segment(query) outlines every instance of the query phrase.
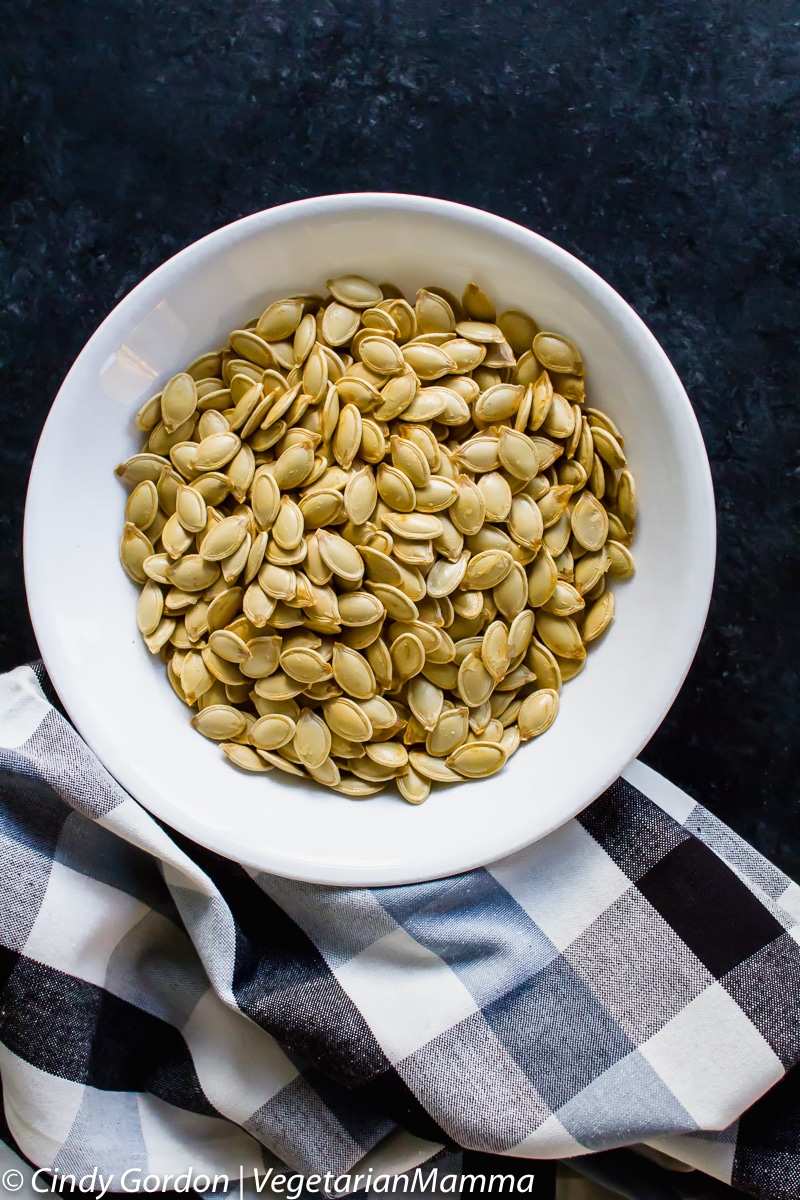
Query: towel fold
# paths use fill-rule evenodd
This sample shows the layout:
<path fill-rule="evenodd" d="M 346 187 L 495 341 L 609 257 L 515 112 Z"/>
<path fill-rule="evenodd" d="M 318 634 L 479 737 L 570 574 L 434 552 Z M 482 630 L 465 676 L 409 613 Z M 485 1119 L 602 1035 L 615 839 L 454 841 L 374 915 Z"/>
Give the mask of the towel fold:
<path fill-rule="evenodd" d="M 248 1176 L 268 1169 L 369 1181 L 382 1173 L 404 1172 L 460 1149 L 516 1160 L 563 1159 L 644 1143 L 763 1200 L 800 1197 L 800 1079 L 790 1070 L 800 1056 L 800 889 L 688 796 L 639 762 L 576 819 L 513 856 L 459 876 L 401 887 L 346 889 L 299 883 L 251 870 L 200 847 L 159 823 L 116 783 L 46 696 L 47 681 L 38 665 L 0 676 L 0 1062 L 5 1120 L 0 1136 L 37 1167 L 82 1175 L 98 1167 L 118 1192 L 123 1173 Z"/>

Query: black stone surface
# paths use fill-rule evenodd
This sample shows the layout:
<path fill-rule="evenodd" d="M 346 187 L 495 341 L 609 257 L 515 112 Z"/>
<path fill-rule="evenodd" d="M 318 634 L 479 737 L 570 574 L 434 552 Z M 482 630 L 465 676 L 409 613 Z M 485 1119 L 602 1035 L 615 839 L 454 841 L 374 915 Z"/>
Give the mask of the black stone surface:
<path fill-rule="evenodd" d="M 9 667 L 37 654 L 25 606 L 20 548 L 24 490 L 36 438 L 61 380 L 92 330 L 130 288 L 174 252 L 219 225 L 271 204 L 327 192 L 378 189 L 427 193 L 484 207 L 535 229 L 591 264 L 638 310 L 675 363 L 696 408 L 711 459 L 720 518 L 716 591 L 703 644 L 682 693 L 643 758 L 699 799 L 788 871 L 800 876 L 797 788 L 797 439 L 798 225 L 792 214 L 800 183 L 795 93 L 798 5 L 784 0 L 668 0 L 615 4 L 503 0 L 193 0 L 179 4 L 137 0 L 5 0 L 4 16 L 0 428 L 0 666 Z"/>

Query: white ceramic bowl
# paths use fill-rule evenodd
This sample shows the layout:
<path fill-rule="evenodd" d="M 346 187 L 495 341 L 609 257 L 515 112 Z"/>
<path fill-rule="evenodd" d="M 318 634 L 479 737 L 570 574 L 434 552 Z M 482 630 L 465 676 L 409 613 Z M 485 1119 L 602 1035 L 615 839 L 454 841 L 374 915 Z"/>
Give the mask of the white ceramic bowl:
<path fill-rule="evenodd" d="M 394 194 L 355 194 L 309 199 L 258 213 L 202 238 L 152 273 L 105 320 L 81 353 L 56 398 L 37 449 L 27 500 L 24 546 L 28 597 L 37 639 L 52 680 L 78 730 L 117 780 L 153 813 L 198 842 L 254 867 L 304 880 L 345 885 L 399 884 L 459 872 L 515 851 L 559 826 L 593 800 L 641 749 L 667 713 L 692 659 L 704 624 L 713 576 L 715 533 L 712 487 L 704 446 L 690 403 L 664 352 L 632 309 L 590 269 L 544 238 L 488 213 L 438 200 Z M 276 774 L 253 778 L 233 770 L 217 747 L 191 730 L 187 711 L 173 694 L 162 663 L 148 654 L 135 628 L 136 589 L 118 565 L 118 546 L 127 494 L 112 468 L 141 446 L 132 418 L 142 401 L 199 354 L 220 345 L 230 331 L 283 295 L 320 289 L 325 279 L 347 271 L 394 281 L 412 296 L 418 287 L 436 283 L 459 294 L 470 278 L 479 280 L 499 306 L 528 309 L 542 327 L 563 331 L 583 349 L 590 401 L 607 411 L 623 429 L 639 492 L 640 522 L 634 545 L 636 575 L 616 589 L 617 619 L 578 677 L 565 686 L 559 716 L 548 734 L 524 746 L 495 777 L 435 791 L 424 805 L 412 808 L 392 793 L 360 803 Z"/>

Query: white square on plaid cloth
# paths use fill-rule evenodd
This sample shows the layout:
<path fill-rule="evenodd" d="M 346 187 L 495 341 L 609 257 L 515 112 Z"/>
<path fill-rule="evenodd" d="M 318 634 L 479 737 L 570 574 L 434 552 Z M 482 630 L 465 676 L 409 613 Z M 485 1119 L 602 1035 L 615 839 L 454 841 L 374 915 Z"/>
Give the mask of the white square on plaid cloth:
<path fill-rule="evenodd" d="M 249 1175 L 255 1166 L 261 1169 L 263 1160 L 259 1143 L 235 1125 L 227 1121 L 190 1112 L 167 1103 L 149 1094 L 139 1093 L 137 1097 L 141 1127 L 147 1153 L 148 1172 L 159 1174 L 185 1172 L 190 1165 L 194 1174 L 216 1174 L 225 1173 L 237 1180 L 240 1164 Z"/>
<path fill-rule="evenodd" d="M 212 1105 L 228 1118 L 242 1124 L 262 1105 L 298 1074 L 297 1070 L 270 1035 L 244 1016 L 228 1008 L 210 988 L 197 1004 L 182 1032 L 188 1044 L 200 1084 Z"/>
<path fill-rule="evenodd" d="M 638 1048 L 640 1052 L 701 1128 L 720 1129 L 728 1125 L 751 1103 L 755 1093 L 762 1094 L 784 1075 L 782 1064 L 762 1036 L 720 984 L 714 983 L 693 1000 L 666 1025 Z"/>
<path fill-rule="evenodd" d="M 119 943 L 131 929 L 152 910 L 128 894 L 76 872 L 54 860 L 40 908 L 24 947 L 24 954 L 28 957 L 101 987 L 105 984 L 108 961 Z"/>
<path fill-rule="evenodd" d="M 52 1075 L 33 1066 L 17 1056 L 0 1043 L 0 1073 L 2 1077 L 4 1109 L 9 1128 L 23 1154 L 39 1165 L 49 1166 L 56 1157 L 72 1126 L 81 1104 L 84 1090 L 83 1085 Z"/>
<path fill-rule="evenodd" d="M 789 884 L 778 898 L 777 902 L 782 909 L 791 917 L 800 923 L 800 885 L 791 880 Z M 796 940 L 800 941 L 800 925 L 793 927 L 793 935 Z M 796 934 L 794 930 L 798 931 Z"/>
<path fill-rule="evenodd" d="M 697 806 L 696 801 L 668 780 L 639 760 L 635 760 L 628 765 L 623 773 L 623 778 L 636 788 L 671 816 L 682 826 Z"/>
<path fill-rule="evenodd" d="M 3 880 L 3 903 L 0 907 L 0 944 L 10 949 L 21 950 L 24 946 L 35 921 L 40 900 L 46 889 L 52 862 L 50 854 L 53 845 L 29 844 L 18 836 L 20 831 L 13 827 L 13 822 L 4 820 L 6 814 L 0 812 L 0 876 Z"/>
<path fill-rule="evenodd" d="M 51 709 L 32 670 L 26 666 L 21 666 L 9 672 L 5 677 L 4 685 L 0 693 L 0 746 L 7 749 L 13 749 L 22 745 L 33 733 Z"/>
<path fill-rule="evenodd" d="M 120 1177 L 125 1170 L 132 1167 L 147 1171 L 147 1155 L 141 1129 L 136 1095 L 130 1092 L 101 1090 L 90 1086 L 84 1086 L 81 1104 L 68 1136 L 52 1164 L 53 1171 L 80 1175 L 89 1174 L 95 1167 L 104 1174 Z"/>
<path fill-rule="evenodd" d="M 335 969 L 335 976 L 366 1019 L 374 1036 L 391 1062 L 398 1062 L 451 1026 L 478 1010 L 470 993 L 438 956 L 421 946 L 402 929 L 399 928 L 376 941 L 355 957 Z"/>
<path fill-rule="evenodd" d="M 540 1158 L 550 1159 L 582 1155 L 586 1153 L 586 1148 L 576 1141 L 554 1113 L 535 1130 L 515 1146 L 501 1152 L 511 1157 Z"/>
<path fill-rule="evenodd" d="M 513 897 L 558 949 L 562 950 L 585 931 L 609 906 L 631 886 L 630 880 L 580 824 L 575 819 L 552 833 L 548 837 L 508 858 L 486 868 Z"/>

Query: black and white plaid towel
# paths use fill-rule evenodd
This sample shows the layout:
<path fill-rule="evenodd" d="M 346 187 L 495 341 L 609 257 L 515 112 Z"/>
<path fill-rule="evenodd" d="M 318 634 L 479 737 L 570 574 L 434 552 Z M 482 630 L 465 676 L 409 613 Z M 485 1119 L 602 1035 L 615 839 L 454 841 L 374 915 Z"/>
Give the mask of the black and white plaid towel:
<path fill-rule="evenodd" d="M 164 828 L 120 788 L 46 698 L 34 669 L 20 668 L 0 678 L 0 1070 L 6 1126 L 1 1135 L 30 1162 L 58 1174 L 99 1170 L 117 1180 L 130 1169 L 172 1177 L 187 1170 L 235 1177 L 271 1166 L 311 1174 L 405 1171 L 458 1147 L 521 1159 L 561 1159 L 643 1142 L 763 1200 L 800 1197 L 800 1080 L 787 1070 L 800 1058 L 800 890 L 690 798 L 639 763 L 580 816 L 537 844 L 486 868 L 421 885 L 367 889 L 325 888 L 259 874 L 206 851 Z"/>

